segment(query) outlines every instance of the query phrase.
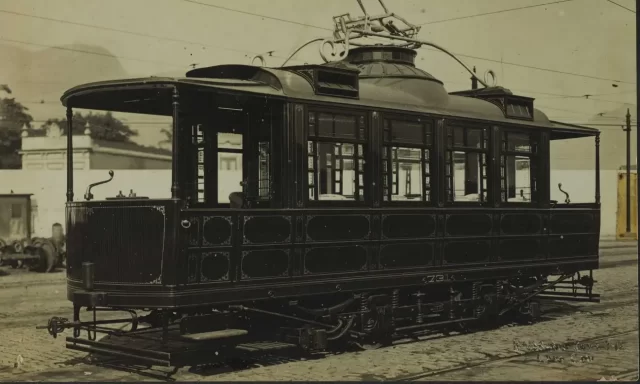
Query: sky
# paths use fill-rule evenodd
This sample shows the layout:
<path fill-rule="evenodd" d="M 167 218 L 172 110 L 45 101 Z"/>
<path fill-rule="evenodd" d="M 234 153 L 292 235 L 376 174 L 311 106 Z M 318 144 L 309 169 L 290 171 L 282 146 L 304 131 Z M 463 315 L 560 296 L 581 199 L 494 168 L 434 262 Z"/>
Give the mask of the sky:
<path fill-rule="evenodd" d="M 553 119 L 576 123 L 586 122 L 596 114 L 618 109 L 625 105 L 636 108 L 636 81 L 635 0 L 578 0 L 558 2 L 549 0 L 384 0 L 389 10 L 416 24 L 423 24 L 418 38 L 436 43 L 455 53 L 469 67 L 476 66 L 480 76 L 490 69 L 497 73 L 497 83 L 520 95 L 535 97 L 535 106 Z M 0 0 L 0 43 L 35 52 L 54 45 L 81 44 L 104 48 L 116 56 L 127 74 L 133 77 L 166 74 L 181 76 L 195 63 L 198 67 L 227 63 L 248 64 L 255 54 L 266 54 L 267 66 L 279 66 L 297 47 L 314 38 L 331 36 L 332 16 L 348 13 L 361 15 L 356 0 L 111 0 Z M 430 48 L 420 48 L 416 65 L 443 81 L 448 92 L 470 88 L 469 74 L 449 57 Z M 35 119 L 61 117 L 64 113 L 63 106 L 56 104 L 63 90 L 74 86 L 71 80 L 60 88 L 42 95 L 47 104 L 30 106 Z M 157 142 L 159 127 L 152 124 L 130 124 L 140 132 L 139 142 L 148 145 Z M 300 52 L 290 64 L 321 63 L 317 44 L 312 44 Z M 381 13 L 377 0 L 362 0 L 371 14 Z M 12 86 L 19 98 L 20 84 Z M 145 116 L 144 121 L 157 121 Z M 600 129 L 620 129 L 614 126 Z"/>

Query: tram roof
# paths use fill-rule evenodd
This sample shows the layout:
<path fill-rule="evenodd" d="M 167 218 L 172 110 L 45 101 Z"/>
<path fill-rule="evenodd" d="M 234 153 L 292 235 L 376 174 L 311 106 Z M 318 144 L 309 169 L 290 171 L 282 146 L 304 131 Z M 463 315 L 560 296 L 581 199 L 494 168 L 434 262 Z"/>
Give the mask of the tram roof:
<path fill-rule="evenodd" d="M 355 108 L 372 108 L 389 111 L 422 113 L 445 117 L 465 118 L 500 124 L 546 128 L 559 133 L 552 138 L 598 135 L 599 130 L 592 128 L 550 121 L 542 111 L 534 108 L 533 121 L 506 118 L 499 107 L 488 101 L 472 97 L 442 93 L 442 85 L 438 80 L 418 79 L 359 80 L 359 97 L 353 99 L 316 94 L 311 84 L 297 73 L 286 68 L 269 68 L 240 65 L 221 65 L 191 71 L 195 75 L 206 74 L 208 70 L 220 73 L 253 73 L 253 76 L 236 77 L 188 77 L 160 77 L 137 78 L 87 83 L 67 90 L 61 98 L 63 105 L 74 108 L 171 116 L 173 89 L 177 87 L 180 93 L 194 91 L 214 91 L 295 100 L 320 104 L 329 104 Z M 415 93 L 422 87 L 426 89 Z"/>

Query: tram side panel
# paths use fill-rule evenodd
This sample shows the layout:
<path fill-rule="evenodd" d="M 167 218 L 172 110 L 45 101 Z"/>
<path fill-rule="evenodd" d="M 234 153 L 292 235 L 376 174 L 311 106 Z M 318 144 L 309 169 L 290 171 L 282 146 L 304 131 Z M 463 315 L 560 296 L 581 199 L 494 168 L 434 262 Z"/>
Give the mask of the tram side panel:
<path fill-rule="evenodd" d="M 466 279 L 492 279 L 534 269 L 537 273 L 569 272 L 598 268 L 598 209 L 586 207 L 543 209 L 523 212 L 504 210 L 468 210 L 427 209 L 411 212 L 396 210 L 347 210 L 337 211 L 307 210 L 186 210 L 178 217 L 178 205 L 171 201 L 147 200 L 143 201 L 81 202 L 69 204 L 67 210 L 69 223 L 68 269 L 69 298 L 74 301 L 117 306 L 148 307 L 180 307 L 289 296 L 323 294 L 344 291 L 425 284 L 425 278 L 447 274 Z M 93 263 L 90 287 L 86 286 L 86 263 Z"/>
<path fill-rule="evenodd" d="M 186 292 L 208 289 L 221 291 L 215 298 L 225 302 L 231 296 L 248 300 L 293 295 L 324 294 L 333 291 L 357 289 L 362 281 L 369 280 L 366 289 L 388 288 L 400 285 L 423 284 L 426 277 L 445 273 L 480 279 L 498 278 L 496 267 L 500 267 L 502 276 L 510 276 L 531 268 L 540 273 L 573 272 L 597 267 L 598 210 L 594 208 L 584 207 L 571 209 L 517 211 L 508 209 L 459 211 L 427 209 L 409 212 L 400 210 L 350 210 L 334 211 L 304 210 L 268 211 L 225 210 L 189 210 L 186 214 L 193 225 L 189 231 L 185 273 L 178 278 Z M 419 276 L 417 280 L 401 281 L 400 277 Z M 232 291 L 238 295 L 222 295 Z"/>
<path fill-rule="evenodd" d="M 152 306 L 162 304 L 157 299 L 154 292 L 166 291 L 166 287 L 174 284 L 175 280 L 176 231 L 179 203 L 173 200 L 109 200 L 105 201 L 67 203 L 66 209 L 68 234 L 67 255 L 67 267 L 68 299 L 86 305 L 112 305 L 105 299 L 110 293 L 136 295 L 145 298 L 135 304 Z M 119 300 L 118 305 L 129 305 L 127 300 Z"/>

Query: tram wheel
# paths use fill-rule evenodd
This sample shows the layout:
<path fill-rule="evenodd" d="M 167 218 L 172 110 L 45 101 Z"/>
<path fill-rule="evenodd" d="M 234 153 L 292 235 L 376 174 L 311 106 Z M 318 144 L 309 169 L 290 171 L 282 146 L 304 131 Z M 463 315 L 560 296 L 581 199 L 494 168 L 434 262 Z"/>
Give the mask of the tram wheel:
<path fill-rule="evenodd" d="M 32 252 L 39 257 L 38 261 L 34 264 L 33 269 L 39 272 L 49 273 L 49 272 L 53 271 L 56 266 L 57 262 L 57 257 L 55 249 L 51 243 L 46 241 L 38 241 L 33 243 L 36 247 Z"/>

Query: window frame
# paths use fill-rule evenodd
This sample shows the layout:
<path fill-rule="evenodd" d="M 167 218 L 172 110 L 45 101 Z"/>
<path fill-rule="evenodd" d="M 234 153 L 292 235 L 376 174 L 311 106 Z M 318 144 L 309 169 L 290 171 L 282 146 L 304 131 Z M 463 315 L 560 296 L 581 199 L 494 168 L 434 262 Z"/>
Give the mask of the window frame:
<path fill-rule="evenodd" d="M 382 181 L 380 189 L 382 206 L 433 206 L 437 204 L 434 183 L 435 168 L 434 164 L 437 135 L 436 134 L 436 122 L 434 118 L 422 116 L 411 117 L 394 114 L 382 114 L 381 119 L 381 143 L 379 151 L 380 171 L 380 180 Z M 408 162 L 421 164 L 420 180 L 422 184 L 420 200 L 393 200 L 394 190 L 394 177 L 397 189 L 401 182 L 399 168 L 393 174 L 394 158 L 396 166 L 402 162 L 398 160 L 397 153 L 398 149 L 420 149 L 420 159 Z M 423 142 L 410 141 L 404 138 L 394 140 L 393 133 L 393 122 L 416 124 L 421 125 L 422 131 L 420 135 Z M 426 184 L 426 177 L 429 177 L 429 185 Z M 428 150 L 428 159 L 425 157 Z M 429 199 L 425 199 L 428 193 Z"/>
<path fill-rule="evenodd" d="M 494 195 L 493 186 L 494 174 L 493 170 L 492 155 L 494 147 L 491 125 L 477 122 L 471 122 L 459 120 L 447 120 L 444 125 L 442 135 L 443 150 L 442 157 L 443 161 L 442 176 L 440 179 L 443 183 L 443 189 L 444 194 L 443 199 L 444 205 L 449 207 L 454 206 L 488 207 L 493 206 Z M 471 201 L 455 201 L 455 167 L 454 152 L 474 153 L 479 154 L 481 161 L 484 154 L 485 165 L 480 162 L 480 168 L 478 180 L 480 188 L 479 196 L 482 197 L 483 192 L 487 193 L 485 200 Z M 481 145 L 480 148 L 466 146 L 466 139 L 468 130 L 477 130 L 481 132 L 480 141 Z M 455 128 L 462 128 L 464 132 L 463 146 L 456 145 Z M 483 185 L 483 175 L 486 180 L 486 189 Z M 451 188 L 449 188 L 448 178 L 451 177 Z"/>
<path fill-rule="evenodd" d="M 497 169 L 497 185 L 499 189 L 496 199 L 500 206 L 537 206 L 542 203 L 542 198 L 540 188 L 541 179 L 539 173 L 543 165 L 541 163 L 542 158 L 541 153 L 542 135 L 539 129 L 522 127 L 506 126 L 502 126 L 499 130 L 499 140 L 497 140 L 500 144 L 497 151 L 498 160 Z M 530 201 L 508 201 L 509 186 L 508 185 L 508 170 L 507 157 L 511 156 L 516 157 L 528 157 L 530 166 L 529 172 Z M 508 148 L 508 141 L 509 133 L 529 135 L 529 144 L 531 148 L 529 152 L 521 151 L 510 151 Z M 502 183 L 501 167 L 504 160 L 505 170 L 505 186 L 503 190 Z M 503 191 L 506 195 L 503 202 L 502 195 Z"/>
<path fill-rule="evenodd" d="M 185 198 L 192 209 L 231 209 L 231 202 L 220 202 L 220 174 L 225 163 L 225 157 L 234 154 L 242 155 L 240 159 L 235 159 L 236 169 L 229 169 L 241 173 L 244 181 L 248 174 L 248 161 L 254 161 L 256 170 L 260 167 L 260 155 L 251 151 L 258 151 L 260 139 L 269 143 L 268 159 L 269 181 L 264 184 L 269 186 L 266 196 L 259 197 L 259 180 L 255 180 L 256 196 L 247 196 L 252 204 L 251 209 L 271 209 L 282 204 L 273 181 L 280 157 L 273 154 L 283 145 L 275 140 L 283 134 L 278 131 L 282 129 L 271 117 L 267 123 L 260 125 L 257 119 L 261 118 L 260 110 L 248 108 L 246 112 L 241 112 L 229 120 L 234 124 L 221 125 L 216 114 L 201 116 L 192 116 L 183 120 L 184 131 L 190 134 L 184 136 L 184 145 L 185 157 L 184 161 L 186 190 Z M 219 134 L 239 134 L 242 138 L 242 148 L 229 148 L 219 147 Z M 198 151 L 203 151 L 204 161 L 204 201 L 198 201 L 198 155 Z M 196 135 L 197 125 L 202 127 L 201 141 L 197 142 L 198 136 Z M 277 114 L 279 109 L 274 106 L 264 110 L 272 114 Z M 256 133 L 255 129 L 264 129 L 264 132 Z M 237 186 L 239 193 L 243 188 Z M 237 129 L 232 128 L 237 125 Z"/>
<path fill-rule="evenodd" d="M 367 183 L 371 173 L 370 160 L 371 153 L 370 149 L 371 127 L 367 111 L 357 109 L 325 108 L 314 106 L 308 106 L 304 115 L 304 150 L 302 194 L 305 206 L 365 207 L 370 205 L 373 191 Z M 362 185 L 356 180 L 354 200 L 319 200 L 319 185 L 310 185 L 309 176 L 313 172 L 314 183 L 317 179 L 319 172 L 316 166 L 318 159 L 318 143 L 349 144 L 353 145 L 355 155 L 346 158 L 354 161 L 354 169 L 356 176 L 362 173 L 363 181 Z M 319 119 L 321 114 L 331 114 L 335 120 L 335 115 L 353 117 L 355 120 L 355 138 L 324 136 L 320 134 Z M 310 188 L 314 188 L 314 199 L 310 198 L 309 194 Z M 340 172 L 341 192 L 342 192 L 343 173 Z M 310 168 L 310 159 L 314 160 L 314 167 Z M 309 148 L 311 142 L 313 146 L 313 153 L 310 153 Z M 357 199 L 361 192 L 363 199 Z M 362 170 L 358 163 L 362 160 Z M 358 150 L 361 146 L 362 153 Z M 340 171 L 344 170 L 341 165 Z"/>

